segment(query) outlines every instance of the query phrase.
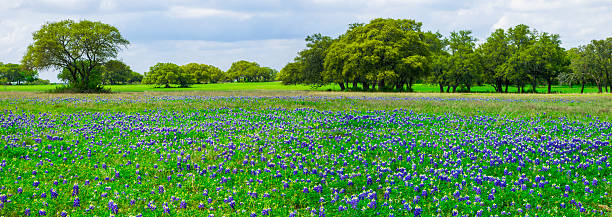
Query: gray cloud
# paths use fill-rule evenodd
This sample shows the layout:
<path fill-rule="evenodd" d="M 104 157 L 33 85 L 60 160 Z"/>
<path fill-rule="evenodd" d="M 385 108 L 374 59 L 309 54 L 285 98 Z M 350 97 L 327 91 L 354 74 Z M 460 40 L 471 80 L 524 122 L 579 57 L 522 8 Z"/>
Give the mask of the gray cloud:
<path fill-rule="evenodd" d="M 464 1 L 444 0 L 252 0 L 211 0 L 207 1 L 185 0 L 154 0 L 148 1 L 126 0 L 0 0 L 0 53 L 0 62 L 18 62 L 32 40 L 30 34 L 46 22 L 67 19 L 87 19 L 100 21 L 117 26 L 125 37 L 133 43 L 119 56 L 135 70 L 142 73 L 157 62 L 174 62 L 180 64 L 191 62 L 200 62 L 216 65 L 226 70 L 232 62 L 241 59 L 256 61 L 263 65 L 280 69 L 283 65 L 292 60 L 296 53 L 304 47 L 303 37 L 315 33 L 336 36 L 343 33 L 349 23 L 364 22 L 376 17 L 413 19 L 423 22 L 425 30 L 439 31 L 446 35 L 452 30 L 469 29 L 482 41 L 496 28 L 506 28 L 523 23 L 542 31 L 560 34 L 566 48 L 588 43 L 591 39 L 610 38 L 612 31 L 612 3 L 608 0 L 477 0 Z M 43 78 L 56 80 L 56 72 L 41 72 Z"/>

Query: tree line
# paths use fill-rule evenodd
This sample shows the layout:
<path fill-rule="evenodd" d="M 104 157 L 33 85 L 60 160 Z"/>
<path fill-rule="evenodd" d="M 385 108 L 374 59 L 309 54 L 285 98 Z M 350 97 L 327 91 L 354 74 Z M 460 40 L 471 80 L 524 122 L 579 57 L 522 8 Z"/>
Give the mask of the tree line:
<path fill-rule="evenodd" d="M 50 81 L 39 78 L 38 72 L 34 70 L 30 70 L 26 68 L 20 64 L 9 63 L 5 64 L 0 61 L 0 84 L 9 85 L 20 85 L 24 84 L 31 85 L 50 84 Z"/>
<path fill-rule="evenodd" d="M 150 68 L 143 78 L 142 83 L 147 84 L 153 84 L 157 86 L 162 86 L 167 88 L 173 85 L 177 85 L 181 87 L 187 87 L 193 84 L 200 84 L 224 82 L 260 82 L 273 81 L 277 74 L 277 70 L 267 67 L 261 67 L 258 63 L 242 60 L 234 62 L 228 70 L 224 71 L 214 66 L 205 64 L 195 63 L 190 63 L 182 66 L 172 63 L 158 63 Z"/>
<path fill-rule="evenodd" d="M 343 90 L 348 88 L 364 90 L 399 91 L 412 91 L 413 83 L 426 83 L 438 85 L 440 92 L 470 92 L 473 86 L 490 85 L 499 93 L 507 93 L 509 85 L 516 87 L 518 92 L 536 92 L 539 85 L 546 85 L 548 94 L 552 92 L 551 87 L 554 84 L 595 84 L 600 92 L 609 92 L 612 87 L 611 79 L 611 63 L 612 38 L 601 40 L 593 40 L 590 44 L 567 50 L 561 47 L 560 35 L 537 31 L 523 24 L 507 29 L 497 29 L 481 44 L 477 45 L 477 40 L 469 30 L 453 31 L 447 38 L 438 33 L 422 30 L 422 23 L 405 19 L 379 19 L 373 20 L 366 24 L 351 24 L 345 33 L 336 38 L 316 34 L 306 37 L 307 48 L 299 52 L 293 62 L 288 63 L 280 72 L 277 78 L 285 84 L 306 84 L 318 86 L 335 83 Z"/>
<path fill-rule="evenodd" d="M 211 65 L 192 63 L 181 66 L 171 63 L 159 63 L 151 67 L 143 76 L 133 71 L 124 63 L 116 59 L 118 53 L 129 45 L 129 41 L 122 37 L 117 28 L 100 22 L 63 20 L 58 22 L 48 22 L 33 34 L 33 43 L 29 46 L 20 64 L 0 64 L 0 83 L 13 84 L 44 82 L 38 78 L 38 70 L 54 69 L 62 71 L 57 77 L 68 84 L 65 89 L 80 92 L 106 92 L 102 85 L 141 83 L 167 87 L 174 85 L 184 87 L 198 83 L 235 82 L 255 82 L 280 80 L 285 84 L 305 84 L 317 86 L 335 83 L 343 90 L 347 89 L 391 91 L 411 91 L 414 83 L 426 83 L 438 85 L 441 92 L 470 92 L 473 86 L 490 85 L 499 93 L 509 91 L 509 86 L 516 87 L 518 92 L 537 92 L 538 85 L 546 85 L 550 94 L 552 84 L 580 84 L 583 90 L 585 85 L 597 85 L 599 93 L 612 91 L 611 75 L 612 69 L 612 38 L 593 40 L 589 44 L 568 50 L 562 49 L 559 35 L 541 32 L 521 24 L 508 29 L 497 29 L 482 43 L 478 45 L 470 30 L 453 31 L 447 38 L 438 33 L 423 30 L 421 22 L 405 19 L 385 19 L 379 18 L 366 23 L 351 24 L 345 33 L 335 38 L 316 34 L 306 37 L 307 48 L 299 52 L 293 62 L 288 63 L 280 72 L 256 63 L 242 60 L 236 62 L 225 72 Z"/>

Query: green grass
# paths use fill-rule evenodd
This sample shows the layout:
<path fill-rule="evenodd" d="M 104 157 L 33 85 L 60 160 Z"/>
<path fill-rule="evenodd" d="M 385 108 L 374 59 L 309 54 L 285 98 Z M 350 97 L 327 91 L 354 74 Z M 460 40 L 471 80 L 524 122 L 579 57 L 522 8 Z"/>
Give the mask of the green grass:
<path fill-rule="evenodd" d="M 15 101 L 9 100 L 0 101 L 0 110 L 28 111 L 33 112 L 72 113 L 81 111 L 104 112 L 137 112 L 147 109 L 171 109 L 181 110 L 199 108 L 254 108 L 261 109 L 282 107 L 288 109 L 307 108 L 336 111 L 355 110 L 360 111 L 406 109 L 421 113 L 469 115 L 487 114 L 492 115 L 502 115 L 512 117 L 531 117 L 566 118 L 579 119 L 589 115 L 598 117 L 605 120 L 612 120 L 612 94 L 508 94 L 486 93 L 389 93 L 306 91 L 270 90 L 235 90 L 232 91 L 160 92 L 138 92 L 106 94 L 59 94 L 16 92 L 6 92 L 0 96 L 10 99 L 19 99 Z M 150 100 L 138 103 L 124 103 L 125 100 L 139 100 L 143 98 L 147 99 L 153 97 L 178 96 L 223 97 L 241 96 L 272 97 L 323 97 L 328 98 L 323 100 L 308 99 L 302 100 L 287 100 L 272 98 L 265 98 L 256 100 L 236 101 L 195 100 L 175 101 Z M 87 99 L 87 102 L 73 103 L 69 102 L 48 104 L 41 101 L 53 101 L 59 99 Z M 409 100 L 370 100 L 354 99 L 363 97 L 370 98 L 404 98 Z M 439 98 L 448 100 L 422 100 L 420 99 Z M 455 99 L 476 99 L 474 100 L 453 100 Z"/>
<path fill-rule="evenodd" d="M 114 92 L 169 92 L 202 91 L 232 91 L 255 90 L 279 90 L 302 91 L 341 91 L 337 85 L 327 85 L 319 87 L 314 87 L 306 85 L 284 85 L 279 82 L 257 82 L 255 83 L 228 83 L 206 84 L 197 84 L 187 88 L 180 88 L 176 87 L 170 88 L 159 88 L 152 85 L 145 85 L 141 84 L 133 85 L 106 85 L 105 87 L 109 88 Z M 0 92 L 45 92 L 53 89 L 60 85 L 1 85 Z M 414 84 L 414 92 L 431 93 L 439 92 L 439 87 L 435 85 L 423 84 Z M 580 86 L 575 85 L 571 88 L 564 86 L 555 85 L 551 91 L 555 93 L 580 93 Z M 482 86 L 476 86 L 471 89 L 472 92 L 479 93 L 491 93 L 495 91 L 489 84 Z M 586 86 L 584 93 L 596 93 L 598 89 L 594 86 Z M 537 89 L 539 93 L 546 93 L 546 86 L 541 86 Z M 508 92 L 516 93 L 517 87 L 510 87 Z"/>

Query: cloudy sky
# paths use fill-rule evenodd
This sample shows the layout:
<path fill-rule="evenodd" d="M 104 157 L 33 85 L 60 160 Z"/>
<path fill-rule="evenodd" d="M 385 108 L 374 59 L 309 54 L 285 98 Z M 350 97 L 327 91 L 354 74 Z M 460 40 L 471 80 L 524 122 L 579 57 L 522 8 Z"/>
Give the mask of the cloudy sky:
<path fill-rule="evenodd" d="M 19 62 L 28 44 L 32 43 L 31 34 L 44 23 L 66 19 L 80 20 L 84 19 L 104 22 L 118 27 L 123 36 L 131 42 L 130 46 L 118 56 L 136 71 L 142 73 L 157 62 L 173 62 L 179 64 L 194 62 L 212 64 L 224 70 L 228 69 L 232 62 L 243 59 L 260 63 L 280 70 L 287 62 L 291 61 L 297 52 L 305 47 L 304 37 L 314 33 L 335 36 L 345 32 L 349 23 L 366 22 L 376 17 L 413 19 L 423 22 L 425 30 L 438 31 L 445 35 L 454 30 L 468 29 L 473 31 L 475 36 L 482 41 L 496 28 L 506 28 L 522 23 L 538 30 L 560 34 L 564 47 L 568 48 L 587 43 L 593 39 L 601 39 L 612 36 L 612 0 L 380 0 L 214 0 L 206 1 L 182 0 L 0 0 L 0 62 Z M 57 82 L 56 71 L 41 72 L 41 77 Z"/>

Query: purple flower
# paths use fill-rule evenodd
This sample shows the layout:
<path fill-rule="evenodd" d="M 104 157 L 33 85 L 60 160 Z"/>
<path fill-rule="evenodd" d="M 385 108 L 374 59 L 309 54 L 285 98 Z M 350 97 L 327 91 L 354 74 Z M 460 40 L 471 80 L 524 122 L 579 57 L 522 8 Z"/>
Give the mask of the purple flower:
<path fill-rule="evenodd" d="M 185 209 L 186 207 L 186 201 L 184 200 L 183 199 L 180 203 L 180 207 L 181 209 Z"/>
<path fill-rule="evenodd" d="M 58 193 L 54 190 L 56 189 L 51 188 L 50 190 L 51 198 L 57 198 L 58 197 Z"/>
<path fill-rule="evenodd" d="M 169 215 L 170 211 L 167 203 L 164 203 L 163 206 L 163 211 L 164 213 L 168 213 Z"/>
<path fill-rule="evenodd" d="M 79 192 L 79 185 L 77 184 L 76 183 L 73 187 L 72 197 L 73 196 L 77 196 Z"/>
<path fill-rule="evenodd" d="M 40 216 L 46 216 L 46 214 L 47 214 L 45 210 L 41 209 L 41 211 L 40 209 L 38 213 L 39 215 Z"/>
<path fill-rule="evenodd" d="M 118 208 L 117 204 L 115 204 L 113 200 L 110 200 L 108 203 L 108 208 L 112 213 L 117 214 L 118 212 Z"/>
<path fill-rule="evenodd" d="M 414 216 L 420 216 L 422 211 L 421 207 L 418 205 L 417 205 L 414 210 Z"/>
<path fill-rule="evenodd" d="M 80 207 L 80 199 L 77 197 L 76 197 L 73 202 L 73 207 Z"/>

